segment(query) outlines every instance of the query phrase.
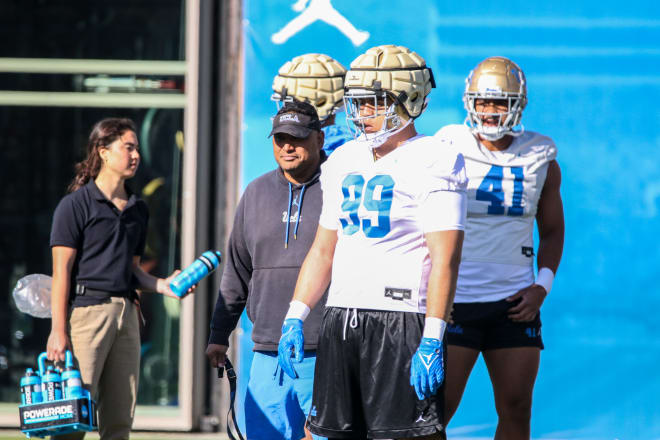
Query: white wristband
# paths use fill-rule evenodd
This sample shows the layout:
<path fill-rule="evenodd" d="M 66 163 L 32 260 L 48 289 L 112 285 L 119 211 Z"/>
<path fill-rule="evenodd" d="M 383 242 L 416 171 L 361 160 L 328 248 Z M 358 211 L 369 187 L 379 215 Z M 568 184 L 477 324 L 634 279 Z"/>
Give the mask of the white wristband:
<path fill-rule="evenodd" d="M 306 304 L 302 302 L 297 300 L 290 301 L 290 306 L 286 315 L 284 319 L 299 319 L 304 322 L 306 318 L 309 314 L 311 310 Z"/>
<path fill-rule="evenodd" d="M 550 293 L 552 286 L 554 278 L 554 274 L 552 270 L 546 267 L 543 267 L 539 269 L 537 277 L 535 284 L 542 286 L 546 291 L 546 293 Z"/>
<path fill-rule="evenodd" d="M 423 338 L 429 338 L 442 339 L 447 325 L 445 321 L 440 318 L 432 317 L 425 317 L 425 324 L 423 332 Z"/>

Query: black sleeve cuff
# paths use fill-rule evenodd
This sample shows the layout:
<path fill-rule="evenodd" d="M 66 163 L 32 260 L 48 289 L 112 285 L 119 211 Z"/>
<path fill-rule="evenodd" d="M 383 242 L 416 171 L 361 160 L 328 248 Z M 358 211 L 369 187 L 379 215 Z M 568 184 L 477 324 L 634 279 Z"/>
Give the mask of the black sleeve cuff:
<path fill-rule="evenodd" d="M 229 346 L 229 335 L 232 333 L 229 331 L 211 328 L 211 330 L 208 342 L 210 344 L 224 345 Z"/>

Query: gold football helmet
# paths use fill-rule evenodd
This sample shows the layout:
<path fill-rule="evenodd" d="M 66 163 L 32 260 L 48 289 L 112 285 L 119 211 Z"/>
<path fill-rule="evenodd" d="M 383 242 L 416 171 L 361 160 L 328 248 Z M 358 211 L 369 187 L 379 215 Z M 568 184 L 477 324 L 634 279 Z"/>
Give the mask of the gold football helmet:
<path fill-rule="evenodd" d="M 463 97 L 464 106 L 468 113 L 465 122 L 471 128 L 472 132 L 492 141 L 497 140 L 506 135 L 518 136 L 524 132 L 524 127 L 521 123 L 522 112 L 527 103 L 526 79 L 524 73 L 517 64 L 507 58 L 498 56 L 487 58 L 478 64 L 470 73 L 465 81 L 466 85 Z M 477 112 L 475 105 L 476 99 L 485 99 L 504 100 L 507 105 L 507 111 L 502 113 L 495 113 Z M 493 116 L 499 117 L 497 126 L 483 124 L 484 119 Z"/>
<path fill-rule="evenodd" d="M 382 45 L 368 50 L 353 61 L 346 75 L 344 101 L 347 114 L 347 120 L 351 123 L 354 134 L 358 140 L 368 141 L 371 148 L 376 148 L 383 144 L 389 137 L 401 130 L 424 111 L 427 103 L 426 98 L 435 85 L 431 69 L 427 67 L 424 58 L 404 46 Z M 364 120 L 375 117 L 385 116 L 382 128 L 376 133 L 366 134 Z M 361 114 L 360 107 L 369 101 L 376 110 L 369 114 Z M 378 110 L 384 107 L 385 111 Z"/>
<path fill-rule="evenodd" d="M 272 87 L 274 94 L 270 97 L 278 104 L 278 109 L 283 103 L 294 99 L 312 104 L 316 108 L 321 122 L 331 115 L 341 110 L 343 106 L 344 80 L 346 69 L 338 62 L 327 55 L 310 53 L 298 56 L 285 63 L 279 70 L 273 81 Z"/>

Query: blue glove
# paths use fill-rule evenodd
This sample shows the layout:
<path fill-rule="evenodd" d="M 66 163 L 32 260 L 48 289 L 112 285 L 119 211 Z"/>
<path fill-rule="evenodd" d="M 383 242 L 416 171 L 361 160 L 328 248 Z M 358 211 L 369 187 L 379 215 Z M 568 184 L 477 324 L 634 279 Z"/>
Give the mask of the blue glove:
<path fill-rule="evenodd" d="M 303 323 L 301 319 L 291 318 L 284 321 L 282 329 L 282 335 L 279 342 L 278 351 L 278 362 L 283 371 L 289 376 L 295 380 L 298 376 L 293 366 L 292 357 L 297 364 L 302 362 L 304 357 L 304 344 Z"/>
<path fill-rule="evenodd" d="M 444 378 L 443 355 L 443 345 L 441 340 L 434 338 L 422 338 L 420 345 L 414 355 L 411 362 L 410 381 L 410 385 L 414 387 L 419 400 L 423 400 L 428 397 L 434 395 L 443 382 Z"/>

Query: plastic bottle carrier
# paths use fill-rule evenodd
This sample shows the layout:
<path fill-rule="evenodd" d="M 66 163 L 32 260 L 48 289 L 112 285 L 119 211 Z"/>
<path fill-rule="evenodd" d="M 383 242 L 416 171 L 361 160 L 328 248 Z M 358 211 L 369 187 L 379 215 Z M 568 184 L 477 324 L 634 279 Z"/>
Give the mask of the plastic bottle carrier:
<path fill-rule="evenodd" d="M 61 374 L 51 366 L 46 370 L 47 353 L 41 353 L 38 358 L 39 375 L 28 369 L 25 380 L 21 380 L 22 403 L 19 408 L 21 430 L 28 438 L 60 435 L 80 431 L 92 431 L 98 428 L 96 406 L 88 391 L 82 388 L 80 381 L 80 375 L 74 366 L 71 351 L 66 352 L 65 372 Z"/>

